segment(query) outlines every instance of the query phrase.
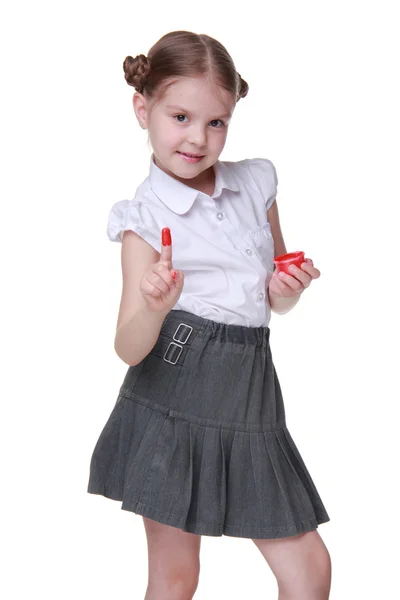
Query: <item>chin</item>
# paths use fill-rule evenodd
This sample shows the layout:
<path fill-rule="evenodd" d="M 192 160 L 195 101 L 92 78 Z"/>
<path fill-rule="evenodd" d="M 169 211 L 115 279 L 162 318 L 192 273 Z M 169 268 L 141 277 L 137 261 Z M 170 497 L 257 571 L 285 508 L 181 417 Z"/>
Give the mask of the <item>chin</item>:
<path fill-rule="evenodd" d="M 207 169 L 212 164 L 209 160 L 205 160 L 198 163 L 186 163 L 178 157 L 178 167 L 175 160 L 173 166 L 171 163 L 171 170 L 186 173 L 188 177 L 192 177 L 194 172 L 198 172 L 199 173 Z"/>

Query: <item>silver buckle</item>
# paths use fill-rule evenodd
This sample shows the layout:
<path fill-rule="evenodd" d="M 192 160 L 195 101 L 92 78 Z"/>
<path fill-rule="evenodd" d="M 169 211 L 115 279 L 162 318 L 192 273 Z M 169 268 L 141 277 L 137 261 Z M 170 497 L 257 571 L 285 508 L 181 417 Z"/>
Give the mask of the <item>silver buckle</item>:
<path fill-rule="evenodd" d="M 173 339 L 181 344 L 186 344 L 193 330 L 193 327 L 184 323 L 180 323 L 176 330 L 174 334 Z M 186 327 L 190 330 L 187 335 L 185 339 L 185 340 L 178 339 L 176 336 L 178 335 L 179 330 L 181 326 Z"/>
<path fill-rule="evenodd" d="M 167 348 L 167 349 L 164 355 L 163 359 L 167 362 L 174 365 L 178 362 L 176 361 L 178 361 L 183 349 L 183 347 L 178 344 L 174 343 L 176 342 L 171 342 Z M 171 346 L 177 347 L 181 349 L 180 350 L 176 358 L 176 360 L 172 361 L 167 359 L 166 357 Z"/>

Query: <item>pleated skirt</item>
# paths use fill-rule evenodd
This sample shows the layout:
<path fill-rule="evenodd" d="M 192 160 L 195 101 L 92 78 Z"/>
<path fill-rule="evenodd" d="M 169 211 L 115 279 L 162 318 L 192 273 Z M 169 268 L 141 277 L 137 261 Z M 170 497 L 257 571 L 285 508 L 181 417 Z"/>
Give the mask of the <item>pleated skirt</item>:
<path fill-rule="evenodd" d="M 310 474 L 286 426 L 284 403 L 270 348 L 270 328 L 264 327 L 254 328 L 218 323 L 181 310 L 173 310 L 167 315 L 154 348 L 141 363 L 128 369 L 111 413 L 96 443 L 91 457 L 88 492 L 122 502 L 121 508 L 194 534 L 213 536 L 223 535 L 247 538 L 282 538 L 309 531 L 330 520 Z"/>

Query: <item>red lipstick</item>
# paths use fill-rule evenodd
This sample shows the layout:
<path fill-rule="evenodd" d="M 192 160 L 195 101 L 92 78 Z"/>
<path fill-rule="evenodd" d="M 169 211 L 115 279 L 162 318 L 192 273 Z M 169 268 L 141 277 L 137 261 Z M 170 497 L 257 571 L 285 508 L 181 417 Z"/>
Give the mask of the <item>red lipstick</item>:
<path fill-rule="evenodd" d="M 171 233 L 169 228 L 163 228 L 162 231 L 162 242 L 163 246 L 169 246 L 172 244 L 171 239 Z"/>

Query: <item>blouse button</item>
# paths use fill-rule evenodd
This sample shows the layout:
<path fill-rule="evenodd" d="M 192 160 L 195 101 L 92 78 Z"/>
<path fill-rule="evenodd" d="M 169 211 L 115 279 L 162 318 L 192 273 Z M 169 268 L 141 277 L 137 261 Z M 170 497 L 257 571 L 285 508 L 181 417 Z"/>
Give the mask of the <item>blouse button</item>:
<path fill-rule="evenodd" d="M 224 214 L 220 212 L 218 214 L 217 212 L 217 217 L 220 221 L 221 220 L 224 218 Z"/>
<path fill-rule="evenodd" d="M 250 257 L 253 253 L 252 250 L 248 248 L 247 250 L 246 248 L 246 252 Z"/>
<path fill-rule="evenodd" d="M 258 297 L 259 300 L 262 300 L 264 298 L 264 294 L 262 293 L 260 293 Z"/>

